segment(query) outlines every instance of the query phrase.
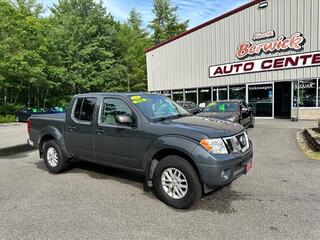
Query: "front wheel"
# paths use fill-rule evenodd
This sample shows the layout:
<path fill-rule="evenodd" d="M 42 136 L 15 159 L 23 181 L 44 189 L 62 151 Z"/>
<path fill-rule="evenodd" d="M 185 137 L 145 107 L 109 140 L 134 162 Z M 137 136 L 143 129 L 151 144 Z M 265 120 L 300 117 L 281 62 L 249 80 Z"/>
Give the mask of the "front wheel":
<path fill-rule="evenodd" d="M 155 191 L 160 200 L 161 200 L 168 205 L 177 208 L 184 209 L 189 208 L 197 201 L 201 198 L 202 194 L 202 190 L 200 182 L 197 174 L 195 170 L 189 162 L 183 158 L 179 156 L 174 155 L 170 155 L 162 159 L 158 164 L 155 170 L 153 179 L 154 183 Z"/>
<path fill-rule="evenodd" d="M 65 157 L 62 151 L 60 146 L 57 142 L 56 140 L 50 140 L 44 143 L 44 161 L 48 170 L 53 173 L 59 173 L 65 170 L 69 167 L 70 162 L 68 161 L 69 159 Z"/>

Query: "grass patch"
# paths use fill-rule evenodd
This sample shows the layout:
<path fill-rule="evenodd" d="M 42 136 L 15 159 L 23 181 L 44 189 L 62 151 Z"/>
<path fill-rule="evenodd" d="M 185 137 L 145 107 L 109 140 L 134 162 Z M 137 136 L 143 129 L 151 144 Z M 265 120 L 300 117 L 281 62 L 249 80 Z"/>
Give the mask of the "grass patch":
<path fill-rule="evenodd" d="M 315 160 L 320 160 L 320 152 L 317 152 L 310 148 L 308 144 L 307 140 L 306 140 L 302 130 L 298 130 L 296 135 L 297 141 L 300 148 L 305 155 L 309 158 Z"/>
<path fill-rule="evenodd" d="M 8 123 L 15 122 L 15 116 L 13 115 L 7 115 L 3 116 L 5 115 L 0 115 L 0 123 Z"/>

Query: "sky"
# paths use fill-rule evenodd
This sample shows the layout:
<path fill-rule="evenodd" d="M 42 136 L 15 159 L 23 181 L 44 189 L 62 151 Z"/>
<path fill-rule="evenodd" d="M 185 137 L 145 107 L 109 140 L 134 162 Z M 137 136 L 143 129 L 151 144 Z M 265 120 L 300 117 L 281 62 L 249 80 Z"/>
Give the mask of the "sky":
<path fill-rule="evenodd" d="M 185 20 L 189 19 L 189 28 L 194 27 L 228 11 L 244 4 L 251 0 L 171 0 L 174 5 L 178 7 L 178 14 L 181 20 Z M 134 8 L 141 12 L 144 27 L 146 27 L 153 18 L 152 7 L 152 0 L 102 0 L 102 1 L 108 12 L 109 12 L 118 20 L 122 22 L 125 21 L 131 9 Z M 58 0 L 40 0 L 43 4 L 45 8 L 49 9 L 54 3 L 58 3 Z M 50 14 L 48 9 L 47 14 Z"/>

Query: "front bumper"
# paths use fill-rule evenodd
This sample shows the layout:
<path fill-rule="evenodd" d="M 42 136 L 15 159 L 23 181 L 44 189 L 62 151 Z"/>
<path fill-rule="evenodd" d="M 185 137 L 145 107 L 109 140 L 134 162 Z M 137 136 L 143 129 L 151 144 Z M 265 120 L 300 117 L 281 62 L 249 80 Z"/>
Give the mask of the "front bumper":
<path fill-rule="evenodd" d="M 204 185 L 205 192 L 212 190 L 220 186 L 226 185 L 247 172 L 246 165 L 252 161 L 253 154 L 253 150 L 251 140 L 249 148 L 246 152 L 239 154 L 228 154 L 214 155 L 207 152 L 206 150 L 199 146 L 194 149 L 193 154 L 197 161 L 197 165 L 200 175 L 202 181 Z"/>

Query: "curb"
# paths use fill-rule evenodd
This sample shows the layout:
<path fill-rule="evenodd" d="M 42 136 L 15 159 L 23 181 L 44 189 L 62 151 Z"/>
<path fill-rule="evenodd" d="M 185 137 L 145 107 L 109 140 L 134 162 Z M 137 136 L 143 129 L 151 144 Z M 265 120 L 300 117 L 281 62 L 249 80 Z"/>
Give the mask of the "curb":
<path fill-rule="evenodd" d="M 20 144 L 22 145 L 11 146 L 13 147 L 4 148 L 0 149 L 0 157 L 5 156 L 6 156 L 18 153 L 26 152 L 31 151 L 36 149 L 36 147 L 31 146 L 28 144 Z"/>

